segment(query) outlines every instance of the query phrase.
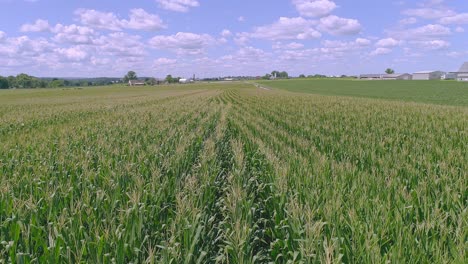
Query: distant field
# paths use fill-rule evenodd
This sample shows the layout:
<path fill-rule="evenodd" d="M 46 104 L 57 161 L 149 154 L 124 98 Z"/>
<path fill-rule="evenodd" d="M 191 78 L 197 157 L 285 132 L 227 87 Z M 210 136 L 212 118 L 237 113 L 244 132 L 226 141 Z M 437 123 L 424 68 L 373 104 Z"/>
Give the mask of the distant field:
<path fill-rule="evenodd" d="M 16 90 L 0 92 L 0 263 L 466 263 L 468 206 L 467 178 L 468 164 L 468 108 L 359 98 L 329 96 L 260 89 L 246 83 L 202 84 L 148 87 L 113 87 L 58 90 Z M 301 82 L 272 82 L 267 85 L 306 86 L 324 84 L 341 96 L 349 85 L 386 85 L 388 83 L 305 81 Z M 444 102 L 448 104 L 466 103 L 465 91 L 456 98 L 445 95 Z M 389 82 L 388 87 L 408 101 L 401 89 L 391 88 L 395 85 L 409 85 L 414 83 Z M 427 102 L 427 95 L 421 92 L 417 101 Z"/>
<path fill-rule="evenodd" d="M 372 81 L 350 80 L 331 80 L 309 79 L 295 79 L 291 80 L 261 81 L 257 82 L 269 87 L 282 89 L 293 92 L 328 95 L 347 96 L 373 98 L 407 101 L 445 105 L 468 106 L 468 83 L 449 81 Z"/>

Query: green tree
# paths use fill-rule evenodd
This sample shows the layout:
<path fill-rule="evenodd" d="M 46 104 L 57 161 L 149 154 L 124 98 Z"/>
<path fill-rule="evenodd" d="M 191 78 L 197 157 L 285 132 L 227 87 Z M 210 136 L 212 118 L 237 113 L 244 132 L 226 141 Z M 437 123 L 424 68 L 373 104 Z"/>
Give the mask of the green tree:
<path fill-rule="evenodd" d="M 394 74 L 395 72 L 393 69 L 389 68 L 388 67 L 385 71 L 385 73 L 390 74 Z"/>
<path fill-rule="evenodd" d="M 0 77 L 0 89 L 6 89 L 10 88 L 9 84 L 8 79 L 1 76 Z"/>
<path fill-rule="evenodd" d="M 289 77 L 289 76 L 287 72 L 286 71 L 282 71 L 282 73 L 281 71 L 277 77 L 284 79 L 290 78 Z"/>
<path fill-rule="evenodd" d="M 54 80 L 49 83 L 49 87 L 53 88 L 64 87 L 65 85 L 65 84 L 64 80 L 54 79 L 56 80 Z"/>
<path fill-rule="evenodd" d="M 8 76 L 7 78 L 9 85 L 10 88 L 14 88 L 18 87 L 16 85 L 16 77 L 12 76 Z"/>
<path fill-rule="evenodd" d="M 124 82 L 127 83 L 131 80 L 136 80 L 138 78 L 136 74 L 137 73 L 133 71 L 129 71 L 127 74 L 127 75 L 124 76 Z"/>
<path fill-rule="evenodd" d="M 171 76 L 170 74 L 166 76 L 165 81 L 168 83 L 173 83 L 174 81 L 174 77 L 173 79 L 172 74 Z"/>
<path fill-rule="evenodd" d="M 22 73 L 16 76 L 16 84 L 18 88 L 36 88 L 37 81 L 38 80 L 33 77 L 23 73 Z"/>
<path fill-rule="evenodd" d="M 307 77 L 303 74 L 299 75 L 299 78 L 305 78 Z"/>

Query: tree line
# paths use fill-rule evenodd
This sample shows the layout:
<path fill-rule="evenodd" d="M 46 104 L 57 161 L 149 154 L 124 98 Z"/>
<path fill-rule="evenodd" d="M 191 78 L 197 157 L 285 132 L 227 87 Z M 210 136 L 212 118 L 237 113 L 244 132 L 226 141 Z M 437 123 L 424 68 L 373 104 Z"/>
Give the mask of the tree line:
<path fill-rule="evenodd" d="M 18 88 L 16 89 L 29 88 L 48 88 L 71 87 L 96 86 L 108 85 L 112 84 L 116 82 L 115 78 L 98 78 L 82 79 L 70 80 L 54 78 L 39 78 L 35 77 L 22 73 L 15 76 L 10 76 L 6 77 L 0 76 L 0 89 L 11 89 Z"/>

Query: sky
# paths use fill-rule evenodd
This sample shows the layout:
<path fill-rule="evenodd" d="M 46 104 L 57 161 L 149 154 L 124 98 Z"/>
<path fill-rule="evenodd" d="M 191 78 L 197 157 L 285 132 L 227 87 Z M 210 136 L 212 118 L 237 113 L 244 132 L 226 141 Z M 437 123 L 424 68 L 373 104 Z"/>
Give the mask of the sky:
<path fill-rule="evenodd" d="M 122 77 L 131 69 L 141 76 L 164 77 L 168 74 L 183 77 L 190 77 L 194 74 L 200 77 L 235 76 L 241 75 L 258 76 L 275 70 L 287 71 L 292 77 L 300 74 L 353 75 L 365 73 L 383 73 L 386 68 L 392 68 L 398 73 L 428 70 L 456 71 L 464 61 L 468 61 L 468 0 L 246 0 L 66 0 L 0 0 L 0 75 L 4 76 L 25 73 L 39 77 Z"/>

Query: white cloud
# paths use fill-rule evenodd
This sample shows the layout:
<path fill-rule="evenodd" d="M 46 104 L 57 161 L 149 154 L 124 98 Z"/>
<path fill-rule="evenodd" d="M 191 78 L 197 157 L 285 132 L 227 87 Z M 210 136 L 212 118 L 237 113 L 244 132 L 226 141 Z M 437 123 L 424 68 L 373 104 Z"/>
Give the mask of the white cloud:
<path fill-rule="evenodd" d="M 464 33 L 465 31 L 466 30 L 462 27 L 457 27 L 455 30 L 455 32 L 460 33 Z"/>
<path fill-rule="evenodd" d="M 177 60 L 175 59 L 163 58 L 159 58 L 153 61 L 155 62 L 153 64 L 157 66 L 166 65 L 172 65 L 177 63 Z"/>
<path fill-rule="evenodd" d="M 401 41 L 399 41 L 393 38 L 387 38 L 379 40 L 376 44 L 377 47 L 382 47 L 386 48 L 395 47 L 401 44 Z"/>
<path fill-rule="evenodd" d="M 207 34 L 198 34 L 182 32 L 176 33 L 178 34 L 167 36 L 157 36 L 152 38 L 149 42 L 152 48 L 159 49 L 170 50 L 175 52 L 179 54 L 183 54 L 198 55 L 203 53 L 208 46 L 216 44 L 216 40 L 211 36 Z"/>
<path fill-rule="evenodd" d="M 58 42 L 66 43 L 79 44 L 93 44 L 93 38 L 95 34 L 94 30 L 88 27 L 78 26 L 74 24 L 68 25 L 57 24 L 52 30 L 52 32 L 57 33 L 53 39 Z"/>
<path fill-rule="evenodd" d="M 451 35 L 451 31 L 450 28 L 437 24 L 430 24 L 415 28 L 401 30 L 395 31 L 390 31 L 389 33 L 393 38 L 407 40 L 431 40 Z"/>
<path fill-rule="evenodd" d="M 116 32 L 110 34 L 106 36 L 101 37 L 95 41 L 95 45 L 97 46 L 98 52 L 107 55 L 121 57 L 141 57 L 147 54 L 145 47 L 142 41 L 141 36 L 136 35 L 132 35 L 122 32 Z"/>
<path fill-rule="evenodd" d="M 50 26 L 47 20 L 38 19 L 34 24 L 25 24 L 21 26 L 20 31 L 23 32 L 43 32 L 50 31 Z"/>
<path fill-rule="evenodd" d="M 293 0 L 293 4 L 295 5 L 297 10 L 301 16 L 310 17 L 323 17 L 329 15 L 333 10 L 337 8 L 337 6 L 333 1 L 325 0 Z"/>
<path fill-rule="evenodd" d="M 241 16 L 239 18 L 238 16 L 238 21 L 241 22 L 245 22 L 246 21 L 245 17 Z"/>
<path fill-rule="evenodd" d="M 333 35 L 352 35 L 356 34 L 360 32 L 362 27 L 358 20 L 352 19 L 342 18 L 337 16 L 331 15 L 332 16 L 325 17 L 320 19 L 320 23 L 318 27 L 321 30 Z"/>
<path fill-rule="evenodd" d="M 448 49 L 446 48 L 450 47 L 450 43 L 444 40 L 431 40 L 427 41 L 421 41 L 413 42 L 413 43 L 422 48 L 429 50 L 437 50 Z"/>
<path fill-rule="evenodd" d="M 411 25 L 416 23 L 419 21 L 416 18 L 412 17 L 409 18 L 401 19 L 399 22 L 400 25 Z"/>
<path fill-rule="evenodd" d="M 468 13 L 462 13 L 451 16 L 445 17 L 440 19 L 440 23 L 445 24 L 460 24 L 458 25 L 464 24 L 468 24 Z"/>
<path fill-rule="evenodd" d="M 221 36 L 226 38 L 227 37 L 233 36 L 232 35 L 232 34 L 230 30 L 225 29 L 221 32 Z"/>
<path fill-rule="evenodd" d="M 247 33 L 241 34 L 241 36 L 261 39 L 276 40 L 289 40 L 295 39 L 300 40 L 320 38 L 322 34 L 313 28 L 316 22 L 311 20 L 307 20 L 301 17 L 291 18 L 281 17 L 278 21 L 270 25 L 258 27 L 254 29 L 253 33 Z"/>
<path fill-rule="evenodd" d="M 44 53 L 50 52 L 53 48 L 55 46 L 47 40 L 43 38 L 32 39 L 27 36 L 19 36 L 21 37 L 9 38 L 3 40 L 4 44 L 0 45 L 0 54 L 1 54 L 13 57 L 21 56 L 34 57 Z"/>
<path fill-rule="evenodd" d="M 6 33 L 2 31 L 0 31 L 0 42 L 4 40 L 6 37 Z"/>
<path fill-rule="evenodd" d="M 371 44 L 371 41 L 367 39 L 363 38 L 358 38 L 355 40 L 356 44 L 358 44 L 360 46 L 367 46 Z"/>
<path fill-rule="evenodd" d="M 139 30 L 156 31 L 162 29 L 166 27 L 163 23 L 159 16 L 152 14 L 147 13 L 144 9 L 132 9 L 130 11 L 129 20 L 123 20 L 122 23 L 124 28 Z"/>
<path fill-rule="evenodd" d="M 101 29 L 117 31 L 121 30 L 122 26 L 121 22 L 116 15 L 110 12 L 102 12 L 90 9 L 77 9 L 74 14 L 78 16 L 78 20 L 84 25 L 97 29 Z"/>
<path fill-rule="evenodd" d="M 295 42 L 291 42 L 291 43 L 284 44 L 280 42 L 273 44 L 272 48 L 278 50 L 293 50 L 300 49 L 304 48 L 304 44 Z"/>
<path fill-rule="evenodd" d="M 424 19 L 437 19 L 446 17 L 453 16 L 456 14 L 453 10 L 448 9 L 432 8 L 419 8 L 415 9 L 409 9 L 405 10 L 402 12 L 404 15 L 423 18 Z"/>
<path fill-rule="evenodd" d="M 148 13 L 142 9 L 130 9 L 129 20 L 120 20 L 115 14 L 108 12 L 109 13 L 88 9 L 78 9 L 75 13 L 78 17 L 78 19 L 82 24 L 92 28 L 109 30 L 116 31 L 120 31 L 123 29 L 129 29 L 151 31 L 155 31 L 160 30 L 166 27 L 160 17 L 156 15 Z"/>
<path fill-rule="evenodd" d="M 378 48 L 376 49 L 370 53 L 371 56 L 375 56 L 388 54 L 392 52 L 392 49 L 386 48 Z"/>
<path fill-rule="evenodd" d="M 199 2 L 196 0 L 156 0 L 157 4 L 158 3 L 160 8 L 167 10 L 178 12 L 188 12 L 190 8 L 199 6 Z"/>
<path fill-rule="evenodd" d="M 59 48 L 55 50 L 57 53 L 63 57 L 64 57 L 69 60 L 76 61 L 81 61 L 87 58 L 88 57 L 88 53 L 80 46 L 74 46 L 76 47 L 66 48 Z"/>

